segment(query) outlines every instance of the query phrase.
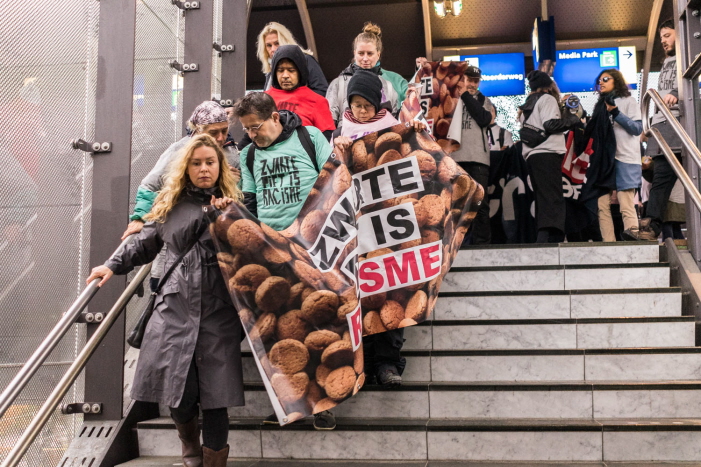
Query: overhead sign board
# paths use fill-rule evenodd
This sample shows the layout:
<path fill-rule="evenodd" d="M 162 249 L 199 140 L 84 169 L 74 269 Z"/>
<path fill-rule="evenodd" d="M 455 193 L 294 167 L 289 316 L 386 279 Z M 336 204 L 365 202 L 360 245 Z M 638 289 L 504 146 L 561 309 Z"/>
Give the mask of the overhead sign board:
<path fill-rule="evenodd" d="M 448 56 L 444 57 L 444 60 L 455 61 L 466 61 L 471 65 L 480 68 L 482 75 L 480 86 L 480 91 L 487 96 L 522 95 L 525 91 L 525 58 L 523 53 L 505 53 L 503 54 L 491 54 Z"/>
<path fill-rule="evenodd" d="M 629 86 L 634 89 L 637 84 L 636 48 L 632 46 L 620 47 L 568 50 L 557 51 L 556 58 L 557 64 L 553 72 L 553 76 L 561 92 L 589 92 L 597 90 L 595 80 L 601 71 L 612 68 L 621 71 Z"/>

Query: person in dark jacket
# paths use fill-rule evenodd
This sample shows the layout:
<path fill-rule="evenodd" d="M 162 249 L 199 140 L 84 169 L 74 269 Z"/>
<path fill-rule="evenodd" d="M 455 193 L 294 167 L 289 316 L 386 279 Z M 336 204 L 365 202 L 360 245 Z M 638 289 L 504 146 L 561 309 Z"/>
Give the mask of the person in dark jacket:
<path fill-rule="evenodd" d="M 562 164 L 566 149 L 563 133 L 574 126 L 579 120 L 576 115 L 568 113 L 563 116 L 559 107 L 560 97 L 556 86 L 548 74 L 534 69 L 527 77 L 531 91 L 524 104 L 520 107 L 519 118 L 523 127 L 524 123 L 546 133 L 546 139 L 534 147 L 523 144 L 523 154 L 526 159 L 529 173 L 535 196 L 535 205 L 537 229 L 537 243 L 558 243 L 564 241 L 565 235 L 566 203 L 563 195 Z"/>
<path fill-rule="evenodd" d="M 459 149 L 451 153 L 454 160 L 478 183 L 484 187 L 486 193 L 489 185 L 490 159 L 490 143 L 488 135 L 489 127 L 494 122 L 493 106 L 490 100 L 479 91 L 479 87 L 481 79 L 481 70 L 474 66 L 468 66 L 465 72 L 466 89 L 458 101 L 451 124 L 448 131 L 447 138 L 454 141 L 460 145 Z M 465 238 L 465 243 L 480 245 L 491 243 L 491 231 L 489 213 L 489 203 L 485 197 L 472 224 L 470 231 Z"/>
<path fill-rule="evenodd" d="M 328 101 L 311 90 L 307 85 L 309 75 L 304 55 L 300 48 L 295 45 L 286 45 L 278 48 L 273 58 L 272 69 L 272 87 L 265 92 L 273 98 L 279 110 L 288 110 L 295 113 L 301 118 L 303 125 L 316 127 L 329 139 L 335 127 L 329 108 Z"/>
<path fill-rule="evenodd" d="M 269 22 L 261 31 L 258 36 L 257 43 L 257 56 L 262 65 L 262 70 L 265 75 L 265 84 L 263 89 L 267 90 L 272 86 L 273 70 L 271 66 L 273 57 L 279 47 L 286 45 L 299 45 L 289 29 L 277 22 Z M 325 98 L 328 87 L 328 83 L 318 62 L 313 55 L 313 51 L 306 49 L 302 49 L 305 55 L 306 63 L 309 74 L 307 85 L 313 91 Z"/>
<path fill-rule="evenodd" d="M 215 248 L 201 206 L 212 204 L 219 208 L 241 197 L 223 151 L 210 135 L 195 136 L 169 168 L 164 187 L 159 194 L 142 230 L 103 265 L 94 268 L 86 282 L 101 278 L 100 287 L 114 274 L 128 274 L 134 267 L 152 262 L 163 246 L 167 244 L 166 269 L 194 242 L 192 246 L 164 284 L 156 298 L 153 313 L 146 328 L 131 394 L 134 400 L 160 403 L 168 406 L 182 443 L 182 458 L 185 466 L 225 467 L 229 449 L 227 442 L 229 421 L 227 407 L 244 405 L 243 379 L 240 347 L 242 326 L 227 289 L 217 261 Z M 200 406 L 203 414 L 203 446 L 199 439 L 198 415 Z"/>

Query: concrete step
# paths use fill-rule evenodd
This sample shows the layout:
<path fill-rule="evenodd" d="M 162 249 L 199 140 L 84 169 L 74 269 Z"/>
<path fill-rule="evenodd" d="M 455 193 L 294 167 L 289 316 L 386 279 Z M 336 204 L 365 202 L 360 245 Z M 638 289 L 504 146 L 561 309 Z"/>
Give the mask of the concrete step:
<path fill-rule="evenodd" d="M 235 447 L 231 457 L 274 459 L 325 459 L 414 461 L 419 460 L 523 461 L 531 462 L 548 461 L 570 462 L 575 461 L 601 462 L 612 461 L 690 461 L 701 458 L 701 420 L 697 419 L 541 420 L 529 419 L 490 420 L 478 419 L 376 419 L 338 418 L 337 429 L 320 433 L 313 429 L 310 418 L 286 427 L 262 425 L 260 418 L 231 419 L 229 444 Z M 140 451 L 143 456 L 177 456 L 180 445 L 172 422 L 167 417 L 139 423 L 138 434 Z"/>
<path fill-rule="evenodd" d="M 506 381 L 656 381 L 677 380 L 688 381 L 701 379 L 701 347 L 678 347 L 674 348 L 568 349 L 465 350 L 454 351 L 434 350 L 402 351 L 408 363 L 402 378 L 406 381 L 461 382 Z M 250 353 L 243 353 L 244 382 L 261 382 L 260 376 Z"/>
<path fill-rule="evenodd" d="M 666 418 L 701 417 L 701 381 L 686 382 L 674 381 L 647 383 L 610 381 L 612 382 L 553 382 L 543 383 L 501 382 L 465 383 L 405 383 L 397 390 L 388 391 L 374 385 L 368 385 L 358 394 L 332 410 L 338 417 L 393 418 L 433 418 L 444 419 L 483 418 L 487 419 L 510 418 L 556 419 L 571 418 Z M 246 406 L 229 408 L 230 417 L 264 417 L 274 412 L 262 384 L 246 386 Z M 164 409 L 163 416 L 168 414 Z"/>
<path fill-rule="evenodd" d="M 658 318 L 617 318 L 526 320 L 445 320 L 429 322 L 405 330 L 405 349 L 418 350 L 524 349 L 582 349 L 642 347 L 689 347 L 695 345 L 695 316 L 678 316 Z"/>
<path fill-rule="evenodd" d="M 480 319 L 504 320 L 517 319 L 619 318 L 626 317 L 654 317 L 679 316 L 681 312 L 682 297 L 680 287 L 667 287 L 665 288 L 640 289 L 568 290 L 518 291 L 484 292 L 451 292 L 441 293 L 433 315 L 433 320 Z"/>
<path fill-rule="evenodd" d="M 473 246 L 460 250 L 453 264 L 456 267 L 528 266 L 557 265 L 596 264 L 617 264 L 650 263 L 659 261 L 659 246 L 657 242 L 622 242 L 606 243 L 599 242 L 595 243 L 569 243 L 546 245 L 538 244 Z"/>
<path fill-rule="evenodd" d="M 508 291 L 616 289 L 640 289 L 670 287 L 670 273 L 668 263 L 642 263 L 640 264 L 593 265 L 513 266 L 487 267 L 453 267 L 445 277 L 441 288 L 441 292 L 481 292 Z"/>

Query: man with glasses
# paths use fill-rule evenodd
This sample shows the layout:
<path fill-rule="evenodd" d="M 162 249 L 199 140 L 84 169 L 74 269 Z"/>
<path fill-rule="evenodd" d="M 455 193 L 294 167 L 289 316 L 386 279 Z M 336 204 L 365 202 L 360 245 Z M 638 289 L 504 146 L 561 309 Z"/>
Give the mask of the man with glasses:
<path fill-rule="evenodd" d="M 329 140 L 335 127 L 328 102 L 325 98 L 317 94 L 307 86 L 309 72 L 304 54 L 298 45 L 283 45 L 278 48 L 273 57 L 272 70 L 272 87 L 265 92 L 273 98 L 278 109 L 292 111 L 300 117 L 304 126 L 313 126 L 319 129 Z"/>
<path fill-rule="evenodd" d="M 451 154 L 454 160 L 479 184 L 483 186 L 485 193 L 485 197 L 472 224 L 472 229 L 465 238 L 465 242 L 477 245 L 482 244 L 491 244 L 491 233 L 487 192 L 490 166 L 490 146 L 488 134 L 489 126 L 493 123 L 494 119 L 492 112 L 493 106 L 490 100 L 479 91 L 479 87 L 481 79 L 481 70 L 474 66 L 468 66 L 464 76 L 465 84 L 465 90 L 458 101 L 447 136 L 459 144 L 460 148 Z"/>
<path fill-rule="evenodd" d="M 247 95 L 235 104 L 234 113 L 253 142 L 241 151 L 242 189 L 246 208 L 262 222 L 278 231 L 289 227 L 297 217 L 323 166 L 332 152 L 332 148 L 322 133 L 316 127 L 304 126 L 298 114 L 285 110 L 278 110 L 272 97 L 264 92 L 254 92 Z M 314 427 L 320 430 L 333 430 L 336 425 L 334 416 L 328 411 L 315 414 Z M 273 414 L 265 420 L 265 424 L 277 424 L 277 417 Z"/>

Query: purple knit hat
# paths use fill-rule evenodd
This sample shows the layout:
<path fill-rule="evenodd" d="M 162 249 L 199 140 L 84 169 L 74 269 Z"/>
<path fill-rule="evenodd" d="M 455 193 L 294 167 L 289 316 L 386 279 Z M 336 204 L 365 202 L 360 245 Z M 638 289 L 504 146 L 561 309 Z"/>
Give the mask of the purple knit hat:
<path fill-rule="evenodd" d="M 228 121 L 228 116 L 224 108 L 218 103 L 214 101 L 206 101 L 196 107 L 189 119 L 189 121 L 193 126 L 206 125 Z"/>

